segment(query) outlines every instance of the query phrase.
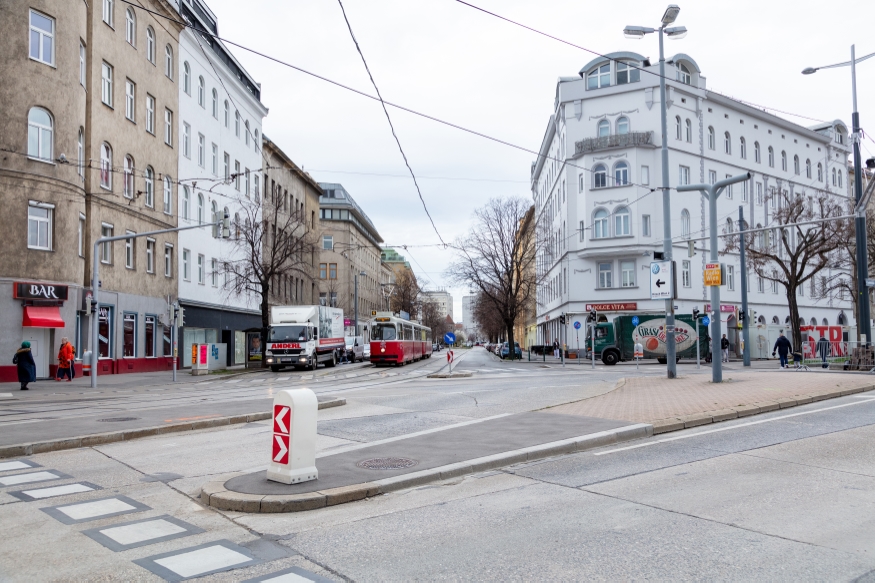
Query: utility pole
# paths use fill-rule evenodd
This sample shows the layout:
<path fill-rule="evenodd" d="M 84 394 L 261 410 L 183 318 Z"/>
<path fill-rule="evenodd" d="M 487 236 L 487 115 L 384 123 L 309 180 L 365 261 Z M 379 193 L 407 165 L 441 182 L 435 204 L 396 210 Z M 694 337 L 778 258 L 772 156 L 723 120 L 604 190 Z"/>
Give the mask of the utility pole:
<path fill-rule="evenodd" d="M 745 250 L 745 235 L 746 237 L 743 215 L 743 206 L 739 206 L 739 234 L 740 254 L 742 311 L 741 310 L 742 326 L 743 352 L 743 366 L 750 367 L 750 351 L 749 328 L 750 313 L 748 307 L 747 284 L 747 274 Z"/>

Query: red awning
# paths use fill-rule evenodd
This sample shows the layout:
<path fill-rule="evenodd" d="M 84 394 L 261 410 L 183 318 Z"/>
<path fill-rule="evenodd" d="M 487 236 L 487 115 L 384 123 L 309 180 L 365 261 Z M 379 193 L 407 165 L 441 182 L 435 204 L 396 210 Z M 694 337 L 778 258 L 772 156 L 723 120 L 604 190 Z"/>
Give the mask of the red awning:
<path fill-rule="evenodd" d="M 59 306 L 24 306 L 22 327 L 37 327 L 62 328 L 66 325 L 60 314 Z"/>

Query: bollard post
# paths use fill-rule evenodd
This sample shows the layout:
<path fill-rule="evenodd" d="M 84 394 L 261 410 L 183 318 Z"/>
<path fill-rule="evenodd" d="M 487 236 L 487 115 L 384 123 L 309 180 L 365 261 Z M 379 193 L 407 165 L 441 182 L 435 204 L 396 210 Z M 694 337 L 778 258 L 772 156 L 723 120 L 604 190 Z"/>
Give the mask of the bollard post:
<path fill-rule="evenodd" d="M 301 388 L 276 392 L 273 404 L 271 458 L 266 477 L 269 480 L 287 484 L 299 483 L 318 479 L 318 471 L 315 465 L 317 413 L 318 403 L 315 393 L 311 389 Z"/>

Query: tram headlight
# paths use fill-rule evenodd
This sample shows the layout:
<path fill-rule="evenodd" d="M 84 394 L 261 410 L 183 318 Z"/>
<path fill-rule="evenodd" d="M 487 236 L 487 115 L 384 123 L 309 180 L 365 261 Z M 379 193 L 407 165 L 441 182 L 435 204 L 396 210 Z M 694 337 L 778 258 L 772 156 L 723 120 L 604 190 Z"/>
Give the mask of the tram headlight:
<path fill-rule="evenodd" d="M 381 348 L 381 353 L 385 353 L 385 348 Z"/>

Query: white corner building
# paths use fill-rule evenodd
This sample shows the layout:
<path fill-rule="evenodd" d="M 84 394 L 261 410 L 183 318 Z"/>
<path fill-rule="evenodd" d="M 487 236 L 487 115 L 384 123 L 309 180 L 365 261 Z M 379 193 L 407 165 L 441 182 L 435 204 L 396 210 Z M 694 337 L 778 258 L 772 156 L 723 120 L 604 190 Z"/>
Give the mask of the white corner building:
<path fill-rule="evenodd" d="M 659 67 L 634 52 L 617 52 L 590 61 L 575 77 L 559 78 L 555 93 L 554 114 L 550 117 L 537 161 L 531 165 L 531 184 L 539 230 L 545 240 L 538 260 L 538 274 L 542 279 L 537 300 L 538 342 L 546 345 L 566 337 L 558 321 L 562 312 L 580 320 L 592 304 L 617 304 L 615 313 L 664 312 L 664 300 L 650 300 L 649 263 L 663 254 L 663 231 Z M 666 71 L 670 185 L 710 183 L 750 171 L 752 179 L 727 189 L 717 202 L 721 232 L 737 228 L 739 205 L 750 228 L 769 226 L 776 202 L 775 192 L 806 196 L 830 195 L 851 201 L 847 173 L 849 151 L 848 128 L 841 120 L 806 128 L 706 88 L 706 81 L 698 65 L 689 55 L 677 54 L 667 60 Z M 671 191 L 671 226 L 678 287 L 677 314 L 687 314 L 710 303 L 710 294 L 703 281 L 704 265 L 710 256 L 708 240 L 695 242 L 696 254 L 689 258 L 687 239 L 709 236 L 707 202 L 701 194 Z M 800 318 L 807 325 L 850 325 L 854 315 L 850 297 L 822 293 L 806 285 L 799 300 Z M 789 324 L 789 312 L 784 287 L 759 278 L 749 269 L 748 300 L 755 317 L 754 325 Z M 721 291 L 721 318 L 726 322 L 733 352 L 738 352 L 737 310 L 741 307 L 740 260 L 735 253 L 720 256 L 726 267 L 726 281 Z"/>
<path fill-rule="evenodd" d="M 233 224 L 240 208 L 240 200 L 259 202 L 262 191 L 262 122 L 268 111 L 261 101 L 261 88 L 220 41 L 194 32 L 189 27 L 180 34 L 179 53 L 179 165 L 178 214 L 180 227 L 211 221 L 214 213 L 223 215 L 227 208 Z M 180 332 L 180 353 L 182 366 L 189 366 L 192 343 L 227 343 L 227 365 L 243 365 L 248 358 L 247 334 L 261 327 L 261 317 L 257 298 L 233 294 L 223 288 L 224 276 L 221 259 L 232 255 L 234 242 L 218 238 L 219 233 L 211 227 L 179 232 L 177 258 L 180 303 L 185 309 L 185 323 Z M 202 0 L 179 0 L 179 10 L 182 17 L 197 27 L 218 34 L 218 20 Z"/>

